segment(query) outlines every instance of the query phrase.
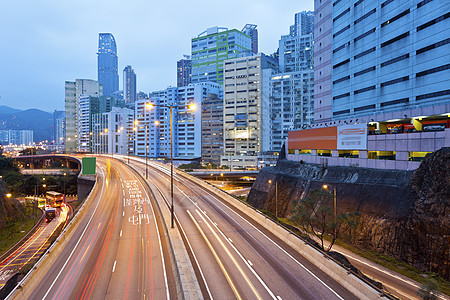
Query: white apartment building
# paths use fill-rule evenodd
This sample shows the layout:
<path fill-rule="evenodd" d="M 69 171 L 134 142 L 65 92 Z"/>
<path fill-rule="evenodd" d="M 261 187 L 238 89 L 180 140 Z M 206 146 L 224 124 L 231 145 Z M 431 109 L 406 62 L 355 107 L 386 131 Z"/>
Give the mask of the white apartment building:
<path fill-rule="evenodd" d="M 260 52 L 257 55 L 226 60 L 224 63 L 224 154 L 221 158 L 221 165 L 229 166 L 231 168 L 257 168 L 257 154 L 262 151 L 267 151 L 269 146 L 267 135 L 265 134 L 269 132 L 270 123 L 267 117 L 269 114 L 269 94 L 270 88 L 269 79 L 278 69 L 278 65 L 276 61 Z"/>

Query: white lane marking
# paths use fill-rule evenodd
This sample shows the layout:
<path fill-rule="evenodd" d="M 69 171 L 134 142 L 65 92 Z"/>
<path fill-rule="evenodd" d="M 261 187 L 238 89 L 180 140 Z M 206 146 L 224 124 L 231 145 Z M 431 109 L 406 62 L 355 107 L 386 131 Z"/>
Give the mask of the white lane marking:
<path fill-rule="evenodd" d="M 150 200 L 149 204 L 152 211 L 152 214 L 155 218 L 155 223 L 156 231 L 158 238 L 159 245 L 162 263 L 163 268 L 164 280 L 165 281 L 166 297 L 168 299 L 170 299 L 170 295 L 169 291 L 167 274 L 166 269 L 164 256 L 162 246 L 161 237 L 160 237 L 158 225 L 156 221 L 156 215 L 152 204 Z M 146 195 L 147 198 L 150 199 L 149 195 L 148 195 L 147 191 L 140 181 L 139 182 Z"/>
<path fill-rule="evenodd" d="M 285 250 L 257 228 L 252 224 L 236 212 L 223 202 L 219 200 L 219 202 L 242 219 L 273 244 L 283 252 L 296 263 L 322 284 L 340 299 L 344 300 L 340 295 L 324 282 L 297 260 Z M 219 198 L 206 189 L 201 189 L 206 193 L 217 199 Z M 194 201 L 187 195 L 177 187 L 176 188 L 195 205 Z M 198 196 L 200 196 L 192 188 L 188 187 L 186 183 L 183 182 L 186 187 L 192 191 Z M 162 168 L 159 169 L 164 172 Z M 218 207 L 216 207 L 219 209 L 224 210 Z M 208 220 L 210 218 L 207 216 Z M 230 216 L 230 218 L 235 219 Z M 239 255 L 241 253 L 237 252 Z M 250 268 L 252 271 L 254 269 Z"/>
<path fill-rule="evenodd" d="M 231 243 L 233 243 L 232 239 L 230 238 L 228 238 Z M 215 226 L 217 226 L 216 224 Z"/>
<path fill-rule="evenodd" d="M 340 299 L 344 300 L 340 295 L 324 282 L 319 278 L 311 271 L 308 269 L 291 255 L 279 245 L 274 241 L 262 232 L 239 214 L 233 210 L 227 205 L 221 201 L 219 202 L 226 207 L 238 216 L 268 240 L 283 252 L 290 258 L 311 275 L 317 280 L 321 283 L 333 293 Z M 207 190 L 202 190 L 207 193 L 211 196 L 217 199 L 219 198 L 213 195 Z M 230 218 L 235 219 L 230 216 Z M 220 209 L 219 207 L 216 208 Z"/>
<path fill-rule="evenodd" d="M 123 217 L 125 215 L 125 211 L 123 211 Z"/>
<path fill-rule="evenodd" d="M 115 272 L 116 264 L 117 261 L 114 261 L 114 263 L 113 267 L 112 272 Z"/>
<path fill-rule="evenodd" d="M 78 245 L 83 237 L 91 222 L 95 214 L 100 203 L 103 195 L 104 185 L 102 185 L 102 189 L 101 189 L 99 201 L 98 201 L 93 213 L 92 214 L 80 237 L 77 242 L 66 261 L 62 267 L 61 268 L 58 274 L 48 289 L 46 293 L 43 297 L 44 300 L 48 295 L 63 271 L 71 258 L 76 249 L 77 249 Z M 102 169 L 103 176 L 105 176 L 103 171 Z"/>
<path fill-rule="evenodd" d="M 253 265 L 250 260 L 248 260 L 248 264 L 251 266 L 253 266 Z"/>
<path fill-rule="evenodd" d="M 185 236 L 186 240 L 187 243 L 194 258 L 196 264 L 198 268 L 206 289 L 208 293 L 210 299 L 214 299 L 213 298 L 208 285 L 207 282 L 197 258 L 186 233 L 183 227 L 179 221 L 176 215 L 174 215 L 174 216 L 178 223 L 183 235 Z M 156 184 L 150 179 L 149 181 L 151 182 L 158 191 L 163 200 L 163 202 L 164 200 L 168 206 L 169 204 L 162 192 Z"/>
<path fill-rule="evenodd" d="M 282 300 L 283 299 L 279 296 L 277 296 L 277 298 L 278 300 Z"/>
<path fill-rule="evenodd" d="M 120 237 L 122 237 L 122 229 L 120 232 Z"/>

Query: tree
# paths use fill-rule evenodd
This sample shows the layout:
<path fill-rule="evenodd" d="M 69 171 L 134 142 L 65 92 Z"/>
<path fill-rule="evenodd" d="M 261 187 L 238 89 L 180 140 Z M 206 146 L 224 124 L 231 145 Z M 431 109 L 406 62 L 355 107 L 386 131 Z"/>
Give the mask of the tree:
<path fill-rule="evenodd" d="M 305 231 L 308 231 L 315 235 L 320 241 L 321 248 L 325 251 L 329 252 L 336 241 L 346 230 L 357 226 L 359 213 L 343 213 L 335 216 L 333 206 L 334 199 L 332 194 L 326 191 L 320 190 L 313 190 L 309 196 L 298 203 L 292 212 L 290 219 L 293 223 L 301 228 Z M 324 238 L 327 234 L 331 237 L 331 242 L 327 248 L 324 247 Z"/>

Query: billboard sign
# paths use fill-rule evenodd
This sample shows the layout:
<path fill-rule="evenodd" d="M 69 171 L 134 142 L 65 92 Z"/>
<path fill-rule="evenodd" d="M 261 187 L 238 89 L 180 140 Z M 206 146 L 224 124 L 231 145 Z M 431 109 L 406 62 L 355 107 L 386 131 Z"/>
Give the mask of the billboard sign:
<path fill-rule="evenodd" d="M 337 150 L 367 150 L 367 124 L 363 123 L 364 124 L 345 125 L 337 127 Z"/>
<path fill-rule="evenodd" d="M 82 160 L 82 175 L 95 175 L 96 173 L 96 157 L 83 157 Z"/>

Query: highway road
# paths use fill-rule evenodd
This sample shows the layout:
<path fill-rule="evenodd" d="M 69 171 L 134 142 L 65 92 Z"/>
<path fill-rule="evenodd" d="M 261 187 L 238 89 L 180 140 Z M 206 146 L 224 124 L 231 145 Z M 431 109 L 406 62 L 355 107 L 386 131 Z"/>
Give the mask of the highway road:
<path fill-rule="evenodd" d="M 75 228 L 67 245 L 53 263 L 52 267 L 42 278 L 39 285 L 32 293 L 30 299 L 170 299 L 176 294 L 173 276 L 168 271 L 167 251 L 161 239 L 162 232 L 147 190 L 138 176 L 122 163 L 112 159 L 97 157 L 97 184 L 91 193 L 92 203 L 85 207 L 86 211 Z"/>
<path fill-rule="evenodd" d="M 282 241 L 241 213 L 236 211 L 211 192 L 204 189 L 177 174 L 174 181 L 174 198 L 175 214 L 180 226 L 180 230 L 184 233 L 197 275 L 205 298 L 216 299 L 356 299 L 356 297 L 333 280 Z M 170 199 L 170 172 L 166 165 L 150 162 L 148 183 L 155 195 L 157 201 L 169 203 Z M 131 164 L 141 174 L 145 174 L 145 168 L 143 162 L 136 160 L 132 160 Z"/>
<path fill-rule="evenodd" d="M 50 239 L 59 225 L 67 221 L 70 209 L 67 205 L 57 209 L 57 217 L 48 223 L 44 220 L 26 242 L 24 243 L 8 257 L 4 261 L 0 262 L 0 289 L 4 286 L 7 281 L 20 269 L 26 265 L 35 263 L 51 244 Z"/>

